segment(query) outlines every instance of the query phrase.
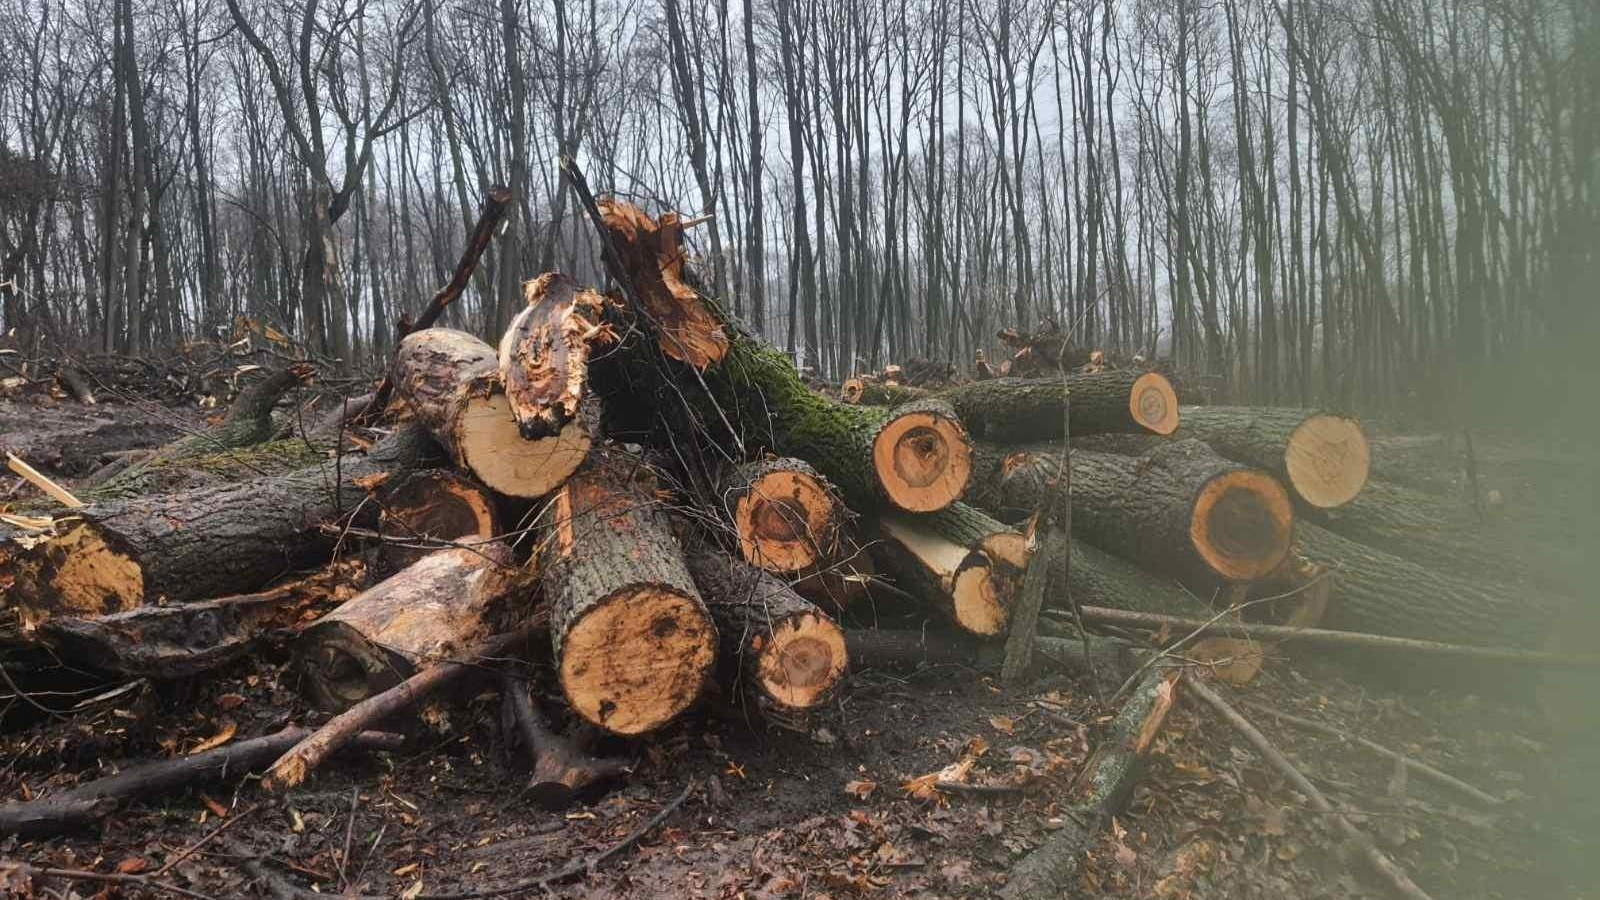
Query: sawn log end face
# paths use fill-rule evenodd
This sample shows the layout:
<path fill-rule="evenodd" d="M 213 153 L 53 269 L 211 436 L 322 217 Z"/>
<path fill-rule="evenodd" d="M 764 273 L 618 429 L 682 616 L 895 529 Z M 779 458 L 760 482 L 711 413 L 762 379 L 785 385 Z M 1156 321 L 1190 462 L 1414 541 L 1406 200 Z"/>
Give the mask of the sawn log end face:
<path fill-rule="evenodd" d="M 837 545 L 843 520 L 841 505 L 831 489 L 817 477 L 803 471 L 780 469 L 761 474 L 735 501 L 733 513 L 734 523 L 740 538 L 740 554 L 748 562 L 775 573 L 793 573 L 815 566 Z"/>
<path fill-rule="evenodd" d="M 90 523 L 70 525 L 61 535 L 47 538 L 29 548 L 12 553 L 11 603 L 19 612 L 24 629 L 30 630 L 55 616 L 94 617 L 138 608 L 146 602 L 143 570 L 137 561 L 115 547 Z"/>
<path fill-rule="evenodd" d="M 1270 474 L 1255 469 L 1235 469 L 1209 479 L 1195 499 L 1190 518 L 1190 539 L 1197 553 L 1219 576 L 1234 581 L 1253 581 L 1272 573 L 1286 558 L 1292 541 L 1293 511 L 1287 492 Z"/>
<path fill-rule="evenodd" d="M 754 639 L 763 645 L 747 648 L 758 654 L 758 672 L 765 694 L 778 704 L 796 711 L 809 710 L 821 704 L 844 675 L 848 658 L 843 631 L 830 619 L 818 613 L 803 613 L 786 618 L 772 627 L 770 639 Z"/>
<path fill-rule="evenodd" d="M 567 630 L 560 650 L 560 682 L 574 712 L 615 734 L 632 735 L 648 732 L 669 722 L 697 699 L 714 664 L 717 635 L 702 603 L 668 586 L 634 586 L 591 605 Z"/>
<path fill-rule="evenodd" d="M 462 462 L 490 488 L 505 495 L 522 498 L 534 498 L 548 494 L 568 478 L 584 460 L 592 443 L 590 429 L 582 415 L 566 423 L 556 435 L 529 440 L 523 438 L 507 397 L 495 393 L 469 400 L 461 418 L 457 433 Z"/>
<path fill-rule="evenodd" d="M 1136 379 L 1129 394 L 1129 413 L 1133 420 L 1157 435 L 1171 435 L 1179 426 L 1179 405 L 1176 393 L 1168 379 L 1159 373 L 1146 372 Z"/>
<path fill-rule="evenodd" d="M 1284 453 L 1284 464 L 1290 485 L 1301 500 L 1318 509 L 1337 509 L 1353 500 L 1367 484 L 1370 468 L 1370 447 L 1359 422 L 1353 418 L 1325 413 L 1320 413 L 1309 417 L 1290 434 Z"/>
<path fill-rule="evenodd" d="M 873 465 L 884 494 L 894 507 L 910 512 L 937 512 L 957 501 L 965 492 L 972 473 L 972 448 L 967 433 L 949 406 L 939 402 L 912 403 L 895 411 L 874 437 L 872 451 Z"/>

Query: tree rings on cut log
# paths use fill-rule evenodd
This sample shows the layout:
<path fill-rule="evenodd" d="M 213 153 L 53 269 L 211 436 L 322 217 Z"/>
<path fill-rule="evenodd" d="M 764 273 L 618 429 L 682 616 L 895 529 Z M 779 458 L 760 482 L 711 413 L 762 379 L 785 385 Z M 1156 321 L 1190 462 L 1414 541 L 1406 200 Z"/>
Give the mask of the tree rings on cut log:
<path fill-rule="evenodd" d="M 841 385 L 840 392 L 841 400 L 847 404 L 859 404 L 865 388 L 865 381 L 860 377 L 853 377 L 844 380 Z"/>
<path fill-rule="evenodd" d="M 669 722 L 697 699 L 714 665 L 717 632 L 684 562 L 681 547 L 657 507 L 654 480 L 638 458 L 615 451 L 599 451 L 556 492 L 541 550 L 544 588 L 551 612 L 551 630 L 560 683 L 572 709 L 583 718 L 611 732 L 624 735 L 645 733 Z"/>
<path fill-rule="evenodd" d="M 808 464 L 798 459 L 776 458 L 737 467 L 725 483 L 724 496 L 739 539 L 740 554 L 746 561 L 769 571 L 788 574 L 814 567 L 835 553 L 843 523 L 843 507 L 831 485 Z"/>
<path fill-rule="evenodd" d="M 1008 624 L 1011 604 L 1019 589 L 1029 553 L 1023 536 L 996 523 L 989 534 L 977 535 L 964 520 L 988 519 L 976 511 L 958 504 L 956 515 L 920 516 L 888 515 L 879 522 L 884 538 L 878 550 L 886 569 L 895 574 L 903 590 L 934 603 L 962 629 L 986 637 L 1004 633 Z"/>
<path fill-rule="evenodd" d="M 820 704 L 845 671 L 847 658 L 843 632 L 833 621 L 815 609 L 788 616 L 769 625 L 770 631 L 766 637 L 756 636 L 749 641 L 749 649 L 756 654 L 756 668 L 763 693 L 782 706 L 798 710 L 810 709 Z"/>
<path fill-rule="evenodd" d="M 1147 372 L 1136 378 L 1129 396 L 1129 411 L 1132 419 L 1157 435 L 1170 435 L 1178 428 L 1180 415 L 1177 395 L 1169 380 L 1159 373 Z"/>
<path fill-rule="evenodd" d="M 1323 509 L 1337 508 L 1355 499 L 1367 482 L 1370 468 L 1370 452 L 1366 437 L 1358 421 L 1349 417 L 1320 413 L 1309 417 L 1290 433 L 1284 455 L 1284 464 L 1290 485 L 1298 496 L 1309 505 Z"/>
<path fill-rule="evenodd" d="M 468 401 L 458 431 L 462 463 L 490 488 L 508 496 L 531 498 L 546 495 L 563 482 L 582 463 L 592 444 L 591 427 L 581 412 L 579 418 L 565 424 L 556 435 L 525 441 L 512 415 L 509 401 L 504 395 L 496 393 Z"/>
<path fill-rule="evenodd" d="M 873 442 L 873 464 L 885 495 L 893 505 L 908 512 L 933 512 L 943 509 L 960 498 L 966 489 L 972 470 L 970 441 L 953 409 L 942 401 L 921 401 L 897 408 L 879 430 Z"/>
<path fill-rule="evenodd" d="M 1268 575 L 1282 562 L 1290 546 L 1293 515 L 1290 500 L 1281 485 L 1267 473 L 1251 469 L 1239 469 L 1216 476 L 1207 482 L 1195 498 L 1190 523 L 1190 539 L 1203 560 L 1222 577 L 1234 581 L 1252 581 Z"/>
<path fill-rule="evenodd" d="M 439 548 L 429 543 L 464 540 L 475 543 L 491 539 L 498 534 L 498 519 L 493 498 L 485 489 L 468 477 L 450 470 L 430 470 L 405 475 L 383 489 L 380 531 L 385 539 L 383 553 L 386 560 L 397 569 L 411 565 Z"/>

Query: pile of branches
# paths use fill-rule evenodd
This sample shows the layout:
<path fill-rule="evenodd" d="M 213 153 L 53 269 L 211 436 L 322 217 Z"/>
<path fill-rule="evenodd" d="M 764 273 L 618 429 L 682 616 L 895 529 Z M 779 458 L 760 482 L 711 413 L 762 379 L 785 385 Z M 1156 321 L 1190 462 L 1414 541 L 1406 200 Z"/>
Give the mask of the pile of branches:
<path fill-rule="evenodd" d="M 599 234 L 615 291 L 604 293 L 552 272 L 525 283 L 526 306 L 496 342 L 431 325 L 466 282 L 508 198 L 493 195 L 455 278 L 408 328 L 374 395 L 291 440 L 272 441 L 255 430 L 167 451 L 160 464 L 112 477 L 84 499 L 38 478 L 70 510 L 5 518 L 0 526 L 0 582 L 18 643 L 99 671 L 160 679 L 199 676 L 289 633 L 310 701 L 332 718 L 1 810 L 0 831 L 49 832 L 92 820 L 123 801 L 202 778 L 265 766 L 267 788 L 293 787 L 340 749 L 394 747 L 392 729 L 418 702 L 483 671 L 498 672 L 506 711 L 530 752 L 536 796 L 555 809 L 623 772 L 556 729 L 549 709 L 587 729 L 632 739 L 676 721 L 713 683 L 779 728 L 805 729 L 853 665 L 913 665 L 941 654 L 996 667 L 1011 682 L 1042 666 L 1123 659 L 1129 708 L 1080 780 L 1091 824 L 1110 816 L 1174 698 L 1183 664 L 1231 681 L 1248 680 L 1281 641 L 1474 662 L 1588 664 L 1537 652 L 1560 612 L 1446 570 L 1491 563 L 1468 530 L 1414 527 L 1441 511 L 1435 498 L 1370 479 L 1369 447 L 1359 421 L 1304 410 L 1185 407 L 1163 374 L 1131 367 L 1071 373 L 1061 359 L 1050 376 L 944 383 L 884 402 L 841 403 L 809 388 L 784 355 L 742 330 L 684 270 L 683 221 L 589 194 L 579 174 L 568 173 Z M 267 587 L 287 566 L 325 565 L 366 543 L 389 575 L 327 610 L 329 568 L 310 579 Z M 845 628 L 851 607 L 868 597 L 946 622 L 942 633 Z M 501 660 L 545 662 L 556 684 L 542 697 Z M 1075 854 L 1052 844 L 1016 884 L 1057 871 Z M 214 443 L 253 455 L 248 469 L 214 465 Z M 307 374 L 290 366 L 272 390 Z"/>

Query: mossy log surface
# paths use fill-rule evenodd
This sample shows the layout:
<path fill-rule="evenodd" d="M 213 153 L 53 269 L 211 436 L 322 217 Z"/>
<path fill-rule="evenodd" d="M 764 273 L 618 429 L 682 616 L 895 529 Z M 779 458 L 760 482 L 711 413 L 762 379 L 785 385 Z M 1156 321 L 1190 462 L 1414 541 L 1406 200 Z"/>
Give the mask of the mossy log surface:
<path fill-rule="evenodd" d="M 30 626 L 56 615 L 94 616 L 134 609 L 149 604 L 182 602 L 253 591 L 284 573 L 324 558 L 334 539 L 320 530 L 323 524 L 347 521 L 371 527 L 377 510 L 367 499 L 366 480 L 438 461 L 438 448 L 420 428 L 408 427 L 381 442 L 370 454 L 351 454 L 291 473 L 218 488 L 95 504 L 63 515 L 55 525 L 55 535 L 23 547 L 14 540 L 0 555 L 0 583 L 13 579 L 8 599 Z"/>

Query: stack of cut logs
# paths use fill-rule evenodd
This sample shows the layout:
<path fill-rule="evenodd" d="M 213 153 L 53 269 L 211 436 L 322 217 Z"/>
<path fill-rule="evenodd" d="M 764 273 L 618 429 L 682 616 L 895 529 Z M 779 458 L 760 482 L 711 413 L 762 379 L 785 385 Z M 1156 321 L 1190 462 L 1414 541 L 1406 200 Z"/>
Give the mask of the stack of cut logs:
<path fill-rule="evenodd" d="M 1484 545 L 1444 500 L 1393 484 L 1368 488 L 1368 441 L 1352 418 L 1286 409 L 1184 407 L 1163 374 L 1129 368 L 921 388 L 880 381 L 840 403 L 806 387 L 787 358 L 746 333 L 697 290 L 682 264 L 682 222 L 604 199 L 590 209 L 603 226 L 614 296 L 554 273 L 527 282 L 525 307 L 494 347 L 469 333 L 426 326 L 402 339 L 377 403 L 360 415 L 379 439 L 360 450 L 338 445 L 358 428 L 353 414 L 276 444 L 259 428 L 139 463 L 86 493 L 87 504 L 46 516 L 9 516 L 0 531 L 0 586 L 21 627 L 15 641 L 47 643 L 75 663 L 150 677 L 185 677 L 238 658 L 272 629 L 294 628 L 303 682 L 316 706 L 334 713 L 361 707 L 407 678 L 506 646 L 496 636 L 536 634 L 571 716 L 614 735 L 639 735 L 674 721 L 714 682 L 782 725 L 803 724 L 844 677 L 849 651 L 869 656 L 894 642 L 844 628 L 853 604 L 911 602 L 975 639 L 1006 636 L 1039 538 L 1037 524 L 1055 492 L 1070 492 L 1069 564 L 1052 572 L 1045 605 L 1173 641 L 1193 618 L 1243 623 L 1245 609 L 1291 626 L 1317 626 L 1324 615 L 1339 628 L 1434 641 L 1539 647 L 1557 612 L 1470 576 L 1485 566 L 1521 573 L 1526 566 Z M 325 563 L 364 543 L 381 551 L 368 568 L 392 574 L 317 615 L 329 573 L 261 592 L 287 571 Z M 507 702 L 557 783 L 577 787 L 568 746 L 537 716 L 522 685 Z M 1263 645 L 1223 635 L 1184 650 L 1187 657 L 1258 666 Z M 160 492 L 162 469 L 205 474 L 248 452 L 252 464 Z M 298 369 L 272 382 L 268 394 L 305 378 Z M 292 784 L 305 770 L 279 764 L 278 780 Z M 339 450 L 304 458 L 312 440 Z M 272 405 L 241 403 L 257 419 Z"/>

